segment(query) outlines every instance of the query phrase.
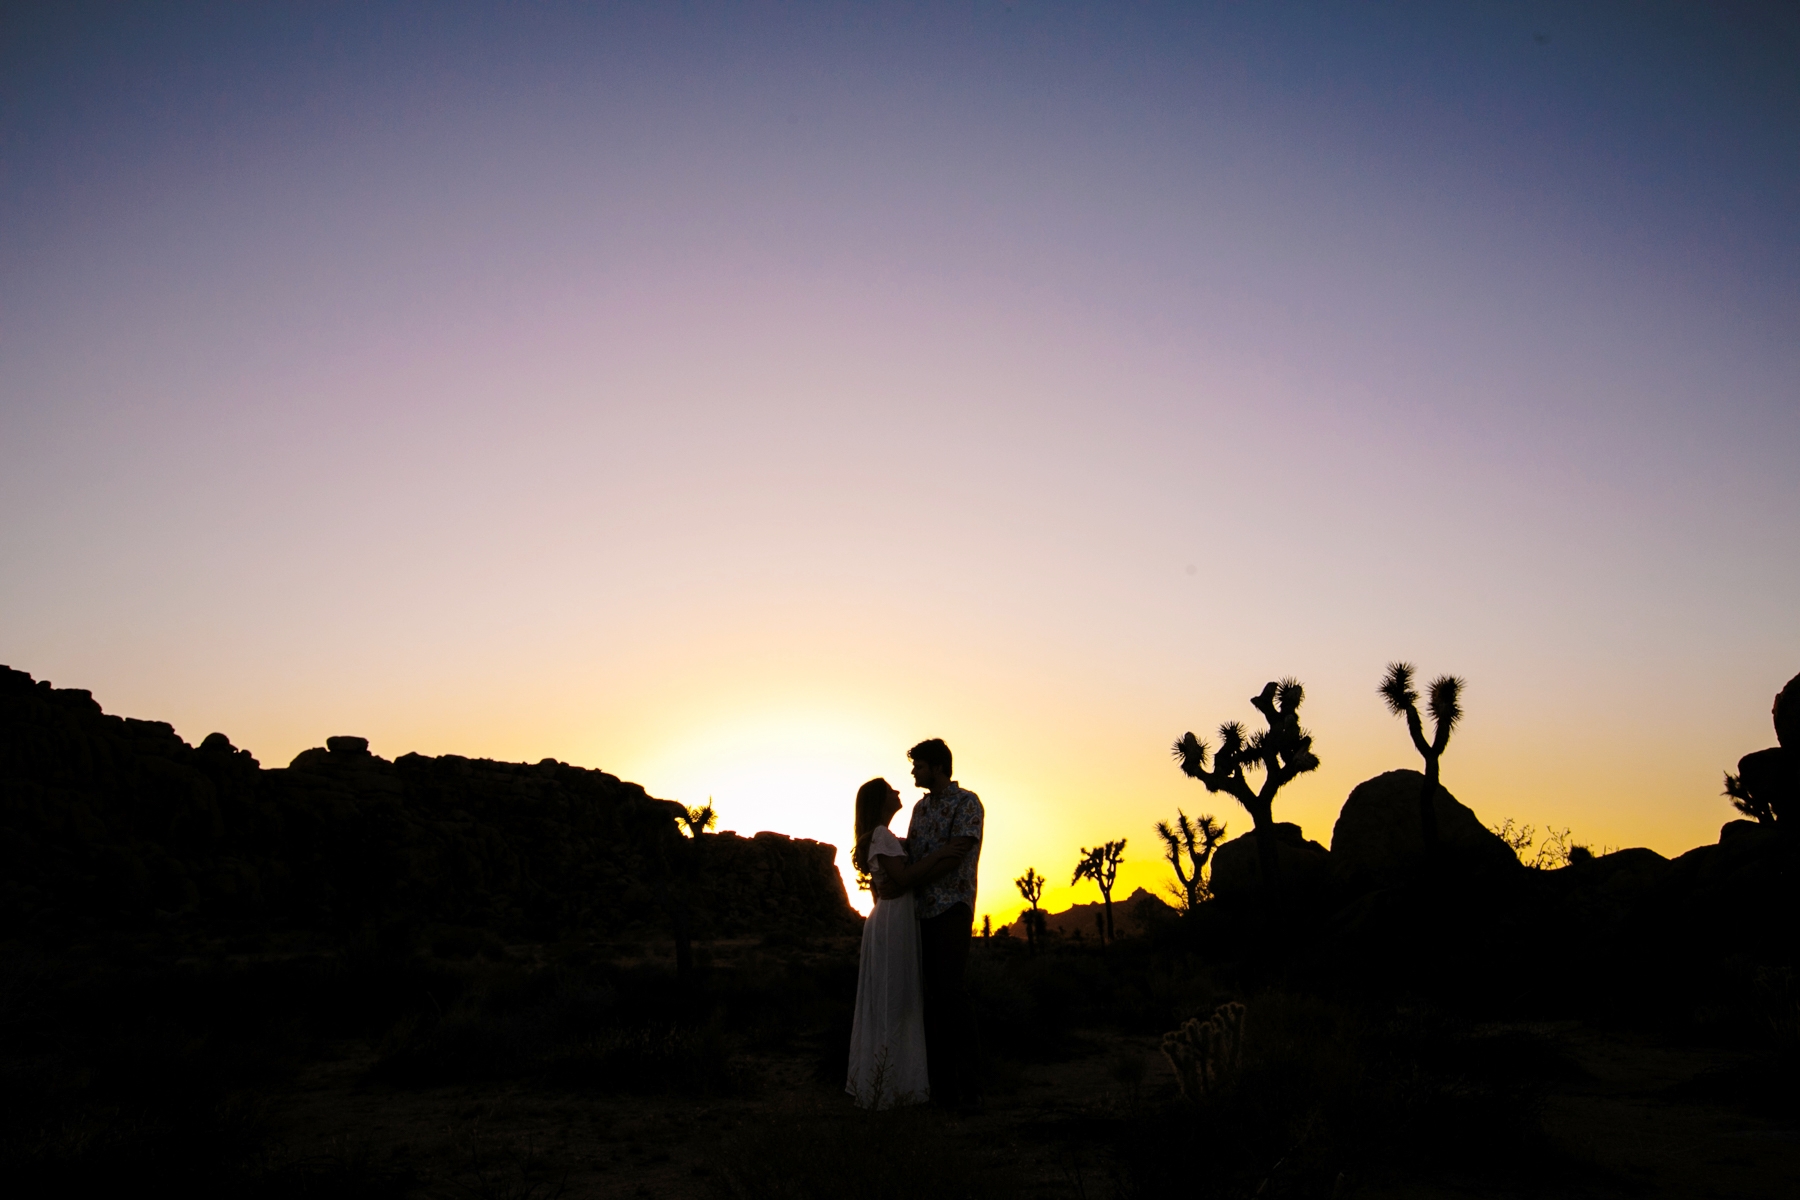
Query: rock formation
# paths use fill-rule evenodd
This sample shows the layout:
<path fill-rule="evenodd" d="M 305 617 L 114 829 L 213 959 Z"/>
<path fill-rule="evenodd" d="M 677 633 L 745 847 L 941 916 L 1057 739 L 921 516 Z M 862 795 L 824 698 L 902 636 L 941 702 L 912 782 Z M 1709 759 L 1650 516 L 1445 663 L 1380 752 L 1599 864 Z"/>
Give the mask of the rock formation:
<path fill-rule="evenodd" d="M 336 737 L 297 756 L 287 769 L 267 770 L 218 732 L 192 748 L 168 724 L 107 716 L 87 691 L 54 688 L 0 667 L 0 937 L 50 929 L 70 934 L 171 925 L 210 929 L 345 931 L 377 922 L 479 926 L 522 941 L 664 929 L 677 902 L 698 936 L 767 930 L 842 931 L 856 927 L 829 845 L 774 835 L 681 837 L 676 824 L 680 807 L 606 773 L 546 759 L 533 765 L 409 754 L 390 762 L 371 753 L 363 737 Z"/>
<path fill-rule="evenodd" d="M 1726 776 L 1725 791 L 1739 811 L 1764 823 L 1778 823 L 1783 816 L 1800 810 L 1800 676 L 1795 676 L 1776 697 L 1771 711 L 1779 746 L 1748 754 L 1739 760 L 1737 774 Z"/>
<path fill-rule="evenodd" d="M 1253 831 L 1223 843 L 1214 854 L 1210 884 L 1213 895 L 1226 900 L 1251 894 L 1262 886 L 1263 875 L 1256 835 Z M 1316 884 L 1323 876 L 1331 859 L 1326 848 L 1305 838 L 1298 824 L 1283 822 L 1271 826 L 1283 887 L 1304 889 Z"/>
<path fill-rule="evenodd" d="M 1354 788 L 1342 808 L 1333 830 L 1330 857 L 1332 875 L 1339 883 L 1355 887 L 1379 886 L 1397 881 L 1419 863 L 1424 850 L 1418 799 L 1426 778 L 1418 771 L 1395 769 L 1366 781 Z M 1468 867 L 1505 871 L 1521 868 L 1514 852 L 1446 789 L 1439 785 L 1434 803 L 1440 856 Z"/>
<path fill-rule="evenodd" d="M 1121 936 L 1145 934 L 1156 920 L 1179 915 L 1172 906 L 1140 886 L 1130 896 L 1114 903 L 1117 934 Z M 1104 920 L 1103 904 L 1099 902 L 1074 904 L 1062 912 L 1043 914 L 1044 928 L 1050 934 L 1067 938 L 1079 933 L 1084 940 L 1097 938 L 1096 917 Z M 1024 939 L 1029 935 L 1022 915 L 1011 925 L 1006 927 L 1012 936 Z"/>

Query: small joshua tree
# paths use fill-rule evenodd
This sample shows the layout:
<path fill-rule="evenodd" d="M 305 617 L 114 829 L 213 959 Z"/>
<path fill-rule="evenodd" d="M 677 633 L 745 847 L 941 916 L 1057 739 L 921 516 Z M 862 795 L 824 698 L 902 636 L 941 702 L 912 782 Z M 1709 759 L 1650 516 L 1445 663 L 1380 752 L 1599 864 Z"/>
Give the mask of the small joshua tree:
<path fill-rule="evenodd" d="M 1094 881 L 1101 891 L 1103 904 L 1103 926 L 1100 931 L 1104 942 L 1114 941 L 1112 893 L 1126 840 L 1122 839 L 1114 842 L 1106 842 L 1091 850 L 1081 849 L 1082 857 L 1075 869 L 1071 883 L 1076 883 L 1085 878 Z"/>
<path fill-rule="evenodd" d="M 1031 953 L 1035 954 L 1040 934 L 1044 927 L 1044 915 L 1039 907 L 1046 881 L 1035 872 L 1035 868 L 1029 867 L 1026 874 L 1013 882 L 1029 906 L 1023 915 L 1027 934 L 1028 946 Z"/>
<path fill-rule="evenodd" d="M 1737 774 L 1729 773 L 1724 774 L 1724 795 L 1731 799 L 1733 807 L 1742 815 L 1763 824 L 1774 824 L 1777 818 L 1772 805 L 1743 781 L 1741 772 Z"/>
<path fill-rule="evenodd" d="M 1318 768 L 1319 760 L 1311 751 L 1311 735 L 1298 724 L 1298 711 L 1305 694 L 1300 682 L 1292 678 L 1270 683 L 1251 702 L 1268 721 L 1268 729 L 1249 736 L 1240 722 L 1228 722 L 1218 727 L 1221 743 L 1216 754 L 1190 731 L 1174 744 L 1173 752 L 1184 774 L 1203 783 L 1210 792 L 1225 792 L 1239 801 L 1252 817 L 1264 882 L 1278 885 L 1279 870 L 1271 807 L 1280 788 L 1298 775 Z M 1251 788 L 1244 772 L 1261 768 L 1265 774 L 1260 788 Z M 1207 768 L 1209 754 L 1214 765 Z"/>
<path fill-rule="evenodd" d="M 1184 899 L 1184 911 L 1193 912 L 1208 893 L 1203 871 L 1213 852 L 1224 838 L 1226 828 L 1212 816 L 1204 814 L 1191 821 L 1179 808 L 1177 820 L 1173 825 L 1166 821 L 1159 822 L 1154 829 L 1165 845 L 1165 855 L 1174 871 Z M 1184 854 L 1189 868 L 1184 872 L 1183 861 Z"/>
<path fill-rule="evenodd" d="M 675 817 L 676 838 L 671 846 L 664 837 L 657 839 L 659 863 L 661 867 L 659 888 L 670 916 L 675 938 L 678 977 L 686 983 L 692 968 L 691 917 L 688 906 L 687 891 L 693 879 L 701 870 L 701 834 L 716 826 L 717 815 L 710 796 L 706 805 L 684 809 Z"/>
<path fill-rule="evenodd" d="M 1414 745 L 1425 760 L 1425 781 L 1419 795 L 1421 832 L 1425 848 L 1429 852 L 1437 847 L 1439 840 L 1435 806 L 1440 774 L 1440 761 L 1455 726 L 1461 719 L 1460 694 L 1466 683 L 1459 676 L 1441 675 L 1430 683 L 1428 708 L 1434 722 L 1433 737 L 1427 742 L 1417 706 L 1418 695 L 1413 686 L 1414 668 L 1409 662 L 1389 663 L 1388 672 L 1378 689 L 1392 713 L 1404 716 Z"/>
<path fill-rule="evenodd" d="M 705 806 L 688 809 L 681 819 L 686 837 L 697 839 L 700 834 L 714 828 L 717 822 L 717 815 L 710 798 Z"/>

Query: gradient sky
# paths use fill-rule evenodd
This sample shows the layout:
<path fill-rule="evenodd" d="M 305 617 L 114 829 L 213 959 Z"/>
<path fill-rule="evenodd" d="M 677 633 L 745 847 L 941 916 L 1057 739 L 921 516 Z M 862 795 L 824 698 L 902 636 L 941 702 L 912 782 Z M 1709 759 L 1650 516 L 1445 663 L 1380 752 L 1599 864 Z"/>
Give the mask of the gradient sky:
<path fill-rule="evenodd" d="M 1286 789 L 1276 811 L 1322 842 L 1356 781 L 1418 760 L 1374 690 L 1390 658 L 1466 676 L 1468 717 L 1445 758 L 1444 782 L 1478 813 L 1672 854 L 1718 836 L 1721 772 L 1773 740 L 1768 705 L 1800 663 L 1800 25 L 1793 6 L 1608 4 L 1057 5 L 46 5 L 6 10 L 0 54 L 0 660 L 198 740 L 217 728 L 273 767 L 336 733 L 362 734 L 387 758 L 413 750 L 599 766 L 681 801 L 715 800 L 727 829 L 774 829 L 847 844 L 853 789 L 874 773 L 905 783 L 907 745 L 943 735 L 989 812 L 980 909 L 1009 916 L 1027 864 L 1063 885 L 1082 845 L 1127 836 L 1126 888 L 1163 879 L 1150 826 L 1180 805 L 1249 830 L 1245 813 L 1178 774 L 1168 744 L 1240 718 L 1265 680 L 1298 675 L 1323 768 Z M 1053 886 L 1051 905 L 1095 897 Z"/>

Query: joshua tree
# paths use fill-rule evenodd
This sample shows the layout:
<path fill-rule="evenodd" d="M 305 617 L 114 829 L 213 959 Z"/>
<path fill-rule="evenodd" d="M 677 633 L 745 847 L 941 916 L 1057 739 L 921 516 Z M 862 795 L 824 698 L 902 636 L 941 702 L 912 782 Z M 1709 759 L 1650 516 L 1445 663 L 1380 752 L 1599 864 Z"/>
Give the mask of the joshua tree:
<path fill-rule="evenodd" d="M 1040 934 L 1044 926 L 1044 915 L 1039 907 L 1046 881 L 1035 872 L 1035 868 L 1029 867 L 1026 874 L 1013 882 L 1029 906 L 1024 915 L 1028 944 L 1031 953 L 1035 954 Z"/>
<path fill-rule="evenodd" d="M 1731 800 L 1733 808 L 1742 815 L 1763 824 L 1773 823 L 1775 818 L 1770 805 L 1744 784 L 1740 773 L 1725 772 L 1723 780 L 1723 795 Z"/>
<path fill-rule="evenodd" d="M 1728 773 L 1724 775 L 1724 795 L 1730 798 L 1735 809 L 1744 816 L 1764 824 L 1772 824 L 1778 821 L 1773 805 L 1752 786 L 1745 784 L 1741 770 L 1738 774 Z"/>
<path fill-rule="evenodd" d="M 620 812 L 620 822 L 628 839 L 638 847 L 648 866 L 654 893 L 669 922 L 675 944 L 678 979 L 684 986 L 690 981 L 692 970 L 691 916 L 688 903 L 687 888 L 694 866 L 691 853 L 699 847 L 687 842 L 682 831 L 690 827 L 691 814 L 674 805 L 645 797 L 628 803 Z M 671 807 L 682 814 L 671 821 Z"/>
<path fill-rule="evenodd" d="M 1206 767 L 1211 747 L 1189 731 L 1174 745 L 1173 752 L 1185 774 L 1203 783 L 1210 792 L 1224 791 L 1239 801 L 1252 817 L 1263 877 L 1271 886 L 1279 882 L 1279 867 L 1273 828 L 1272 805 L 1278 790 L 1297 775 L 1317 769 L 1320 760 L 1311 752 L 1311 736 L 1298 724 L 1298 710 L 1304 698 L 1303 686 L 1293 678 L 1269 683 L 1251 702 L 1268 721 L 1268 729 L 1249 736 L 1240 722 L 1227 722 L 1218 728 L 1221 742 L 1210 770 Z M 1259 768 L 1265 772 L 1261 787 L 1252 790 L 1244 771 Z"/>
<path fill-rule="evenodd" d="M 1112 906 L 1112 893 L 1126 840 L 1122 839 L 1114 842 L 1106 842 L 1091 850 L 1081 849 L 1082 857 L 1075 869 L 1071 883 L 1076 883 L 1085 878 L 1094 881 L 1101 891 L 1104 915 L 1102 933 L 1103 942 L 1114 941 L 1114 930 Z"/>
<path fill-rule="evenodd" d="M 686 808 L 676 816 L 677 844 L 664 847 L 665 874 L 671 876 L 672 884 L 666 886 L 666 905 L 670 912 L 675 935 L 678 977 L 686 982 L 691 972 L 692 961 L 690 917 L 686 893 L 703 868 L 700 860 L 703 853 L 701 834 L 715 827 L 717 815 L 710 796 L 705 806 Z"/>
<path fill-rule="evenodd" d="M 1436 848 L 1439 840 L 1435 807 L 1435 799 L 1439 784 L 1440 761 L 1455 726 L 1461 718 L 1460 695 L 1465 683 L 1459 676 L 1441 675 L 1430 683 L 1428 707 L 1434 722 L 1433 737 L 1426 741 L 1417 705 L 1418 695 L 1412 684 L 1414 666 L 1404 662 L 1389 663 L 1388 672 L 1378 689 L 1392 713 L 1404 716 L 1414 745 L 1425 760 L 1425 781 L 1419 796 L 1421 829 L 1424 845 L 1428 852 Z"/>
<path fill-rule="evenodd" d="M 1165 856 L 1174 870 L 1184 897 L 1185 911 L 1193 912 L 1207 892 L 1202 872 L 1212 853 L 1224 838 L 1226 828 L 1212 816 L 1204 814 L 1192 821 L 1179 808 L 1177 820 L 1173 825 L 1166 821 L 1159 822 L 1154 829 L 1165 845 Z M 1184 871 L 1182 858 L 1185 853 L 1189 870 Z"/>

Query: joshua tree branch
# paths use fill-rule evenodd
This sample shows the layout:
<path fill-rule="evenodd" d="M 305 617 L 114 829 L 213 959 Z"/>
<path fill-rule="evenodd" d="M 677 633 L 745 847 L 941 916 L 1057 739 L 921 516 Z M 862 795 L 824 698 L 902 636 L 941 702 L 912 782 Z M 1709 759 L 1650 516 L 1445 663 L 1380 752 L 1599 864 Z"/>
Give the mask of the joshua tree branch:
<path fill-rule="evenodd" d="M 1167 821 L 1158 822 L 1154 830 L 1165 844 L 1165 855 L 1176 875 L 1183 892 L 1191 894 L 1189 875 L 1184 872 L 1181 860 L 1183 849 L 1192 857 L 1194 850 L 1194 840 L 1184 814 L 1178 819 L 1182 836 L 1178 836 Z"/>
<path fill-rule="evenodd" d="M 1435 724 L 1432 748 L 1433 756 L 1441 756 L 1446 748 L 1452 732 L 1461 717 L 1460 694 L 1465 682 L 1459 677 L 1444 675 L 1434 680 L 1429 689 L 1429 708 Z"/>
<path fill-rule="evenodd" d="M 1433 745 L 1424 736 L 1421 719 L 1415 706 L 1409 703 L 1403 711 L 1411 738 L 1417 750 L 1425 759 L 1430 760 L 1433 756 Z"/>

